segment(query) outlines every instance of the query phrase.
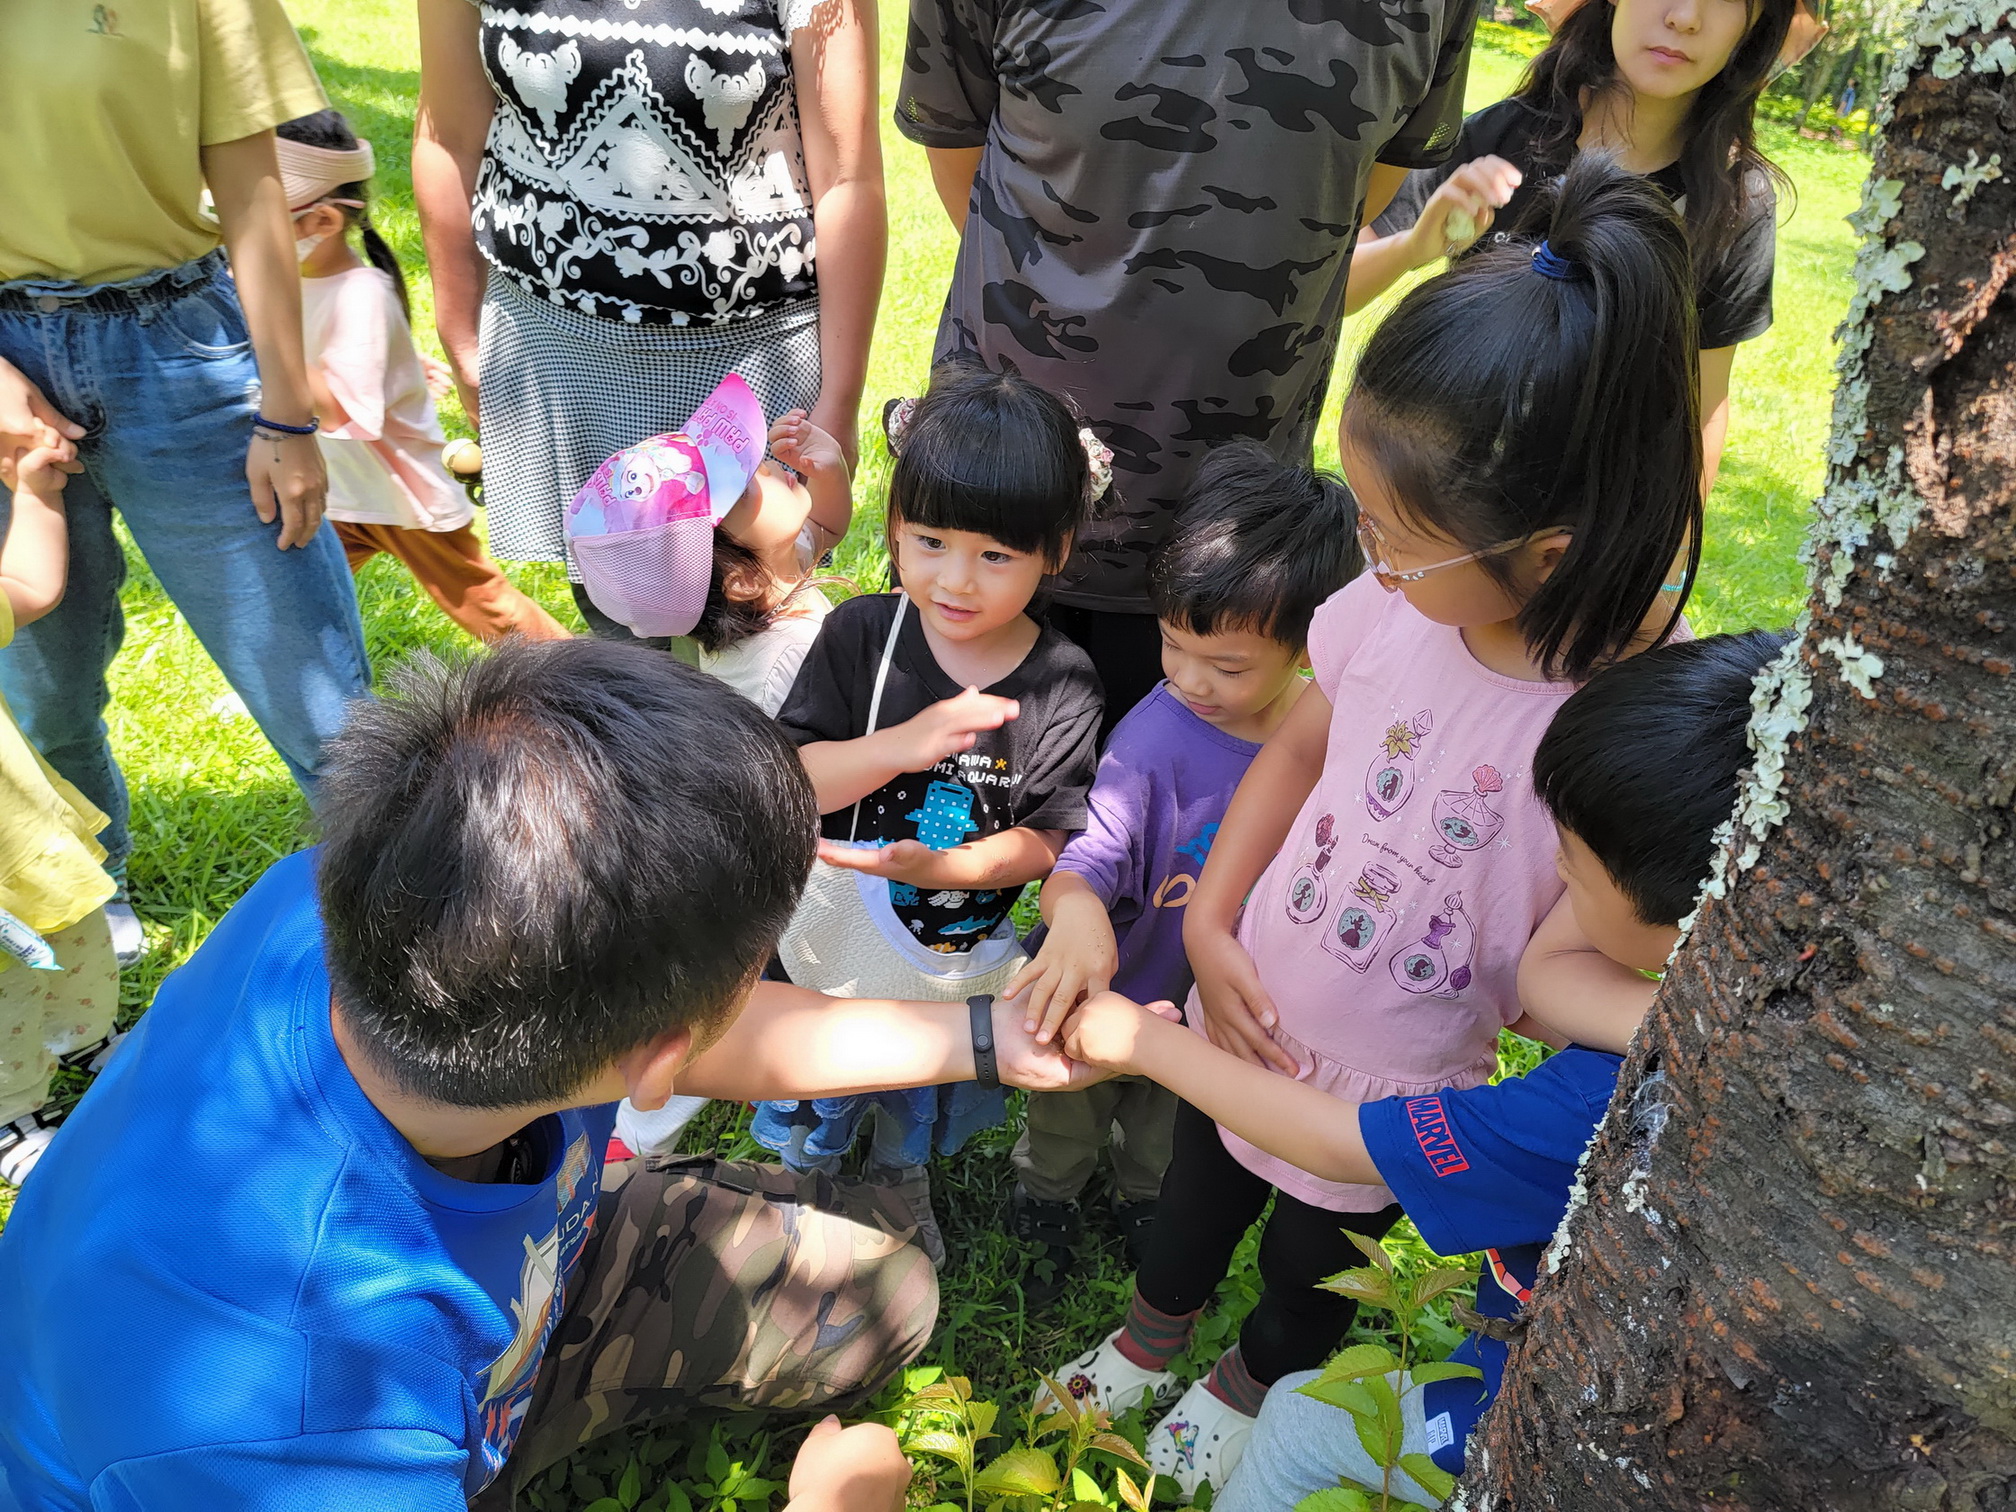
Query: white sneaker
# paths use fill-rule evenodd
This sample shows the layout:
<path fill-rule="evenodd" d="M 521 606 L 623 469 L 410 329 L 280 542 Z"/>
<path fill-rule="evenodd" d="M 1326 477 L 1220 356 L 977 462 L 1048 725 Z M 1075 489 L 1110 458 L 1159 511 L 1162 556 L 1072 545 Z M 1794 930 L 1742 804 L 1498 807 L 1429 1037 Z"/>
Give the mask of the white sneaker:
<path fill-rule="evenodd" d="M 1093 1349 L 1055 1372 L 1053 1377 L 1081 1407 L 1095 1401 L 1110 1414 L 1117 1415 L 1142 1404 L 1145 1394 L 1151 1407 L 1169 1398 L 1177 1384 L 1173 1371 L 1145 1369 L 1128 1359 L 1118 1348 L 1119 1331 Z M 1035 1409 L 1039 1414 L 1055 1411 L 1057 1405 L 1047 1385 L 1036 1392 Z"/>
<path fill-rule="evenodd" d="M 1256 1419 L 1238 1412 L 1209 1392 L 1200 1378 L 1147 1434 L 1147 1458 L 1152 1472 L 1175 1482 L 1184 1500 L 1192 1498 L 1201 1483 L 1209 1481 L 1216 1491 L 1221 1491 L 1243 1455 Z"/>
<path fill-rule="evenodd" d="M 104 905 L 103 912 L 117 964 L 121 969 L 134 965 L 149 953 L 149 947 L 142 924 L 132 906 L 126 886 L 122 881 L 113 897 Z"/>

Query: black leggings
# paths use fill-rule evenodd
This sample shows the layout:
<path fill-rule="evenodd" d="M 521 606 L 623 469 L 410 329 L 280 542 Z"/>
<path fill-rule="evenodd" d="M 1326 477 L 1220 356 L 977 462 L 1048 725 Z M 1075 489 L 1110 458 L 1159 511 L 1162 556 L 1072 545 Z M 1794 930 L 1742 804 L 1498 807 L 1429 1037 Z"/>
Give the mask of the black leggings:
<path fill-rule="evenodd" d="M 1320 1366 L 1342 1342 L 1355 1316 L 1356 1302 L 1317 1287 L 1328 1276 L 1367 1262 L 1342 1229 L 1378 1238 L 1403 1216 L 1397 1203 L 1376 1212 L 1341 1212 L 1315 1207 L 1277 1190 L 1236 1161 L 1224 1147 L 1214 1122 L 1186 1102 L 1177 1106 L 1171 1163 L 1164 1178 L 1148 1255 L 1136 1278 L 1143 1299 L 1160 1311 L 1178 1316 L 1204 1307 L 1225 1275 L 1236 1247 L 1272 1193 L 1275 1203 L 1260 1240 L 1261 1297 L 1243 1325 L 1239 1341 L 1244 1365 L 1256 1381 L 1268 1386 L 1289 1372 Z"/>

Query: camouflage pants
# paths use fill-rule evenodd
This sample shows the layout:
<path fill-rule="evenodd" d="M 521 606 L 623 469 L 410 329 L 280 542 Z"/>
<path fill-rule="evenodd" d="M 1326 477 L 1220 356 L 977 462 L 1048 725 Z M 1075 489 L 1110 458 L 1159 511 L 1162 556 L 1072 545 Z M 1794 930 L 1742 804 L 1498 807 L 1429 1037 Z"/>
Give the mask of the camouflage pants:
<path fill-rule="evenodd" d="M 610 1166 L 594 1235 L 569 1288 L 566 1308 L 545 1356 L 523 1430 L 499 1479 L 471 1505 L 480 1512 L 501 1512 L 539 1472 L 601 1434 L 699 1406 L 844 1410 L 868 1397 L 924 1348 L 937 1319 L 937 1279 L 904 1208 L 883 1188 L 768 1165 L 701 1158 Z"/>

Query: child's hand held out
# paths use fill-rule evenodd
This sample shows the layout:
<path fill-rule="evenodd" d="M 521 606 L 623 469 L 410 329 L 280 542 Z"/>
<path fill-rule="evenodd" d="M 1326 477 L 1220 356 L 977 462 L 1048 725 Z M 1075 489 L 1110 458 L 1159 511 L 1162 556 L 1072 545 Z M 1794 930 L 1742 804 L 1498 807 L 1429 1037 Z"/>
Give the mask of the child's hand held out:
<path fill-rule="evenodd" d="M 950 756 L 972 749 L 980 732 L 999 728 L 1019 716 L 1019 704 L 1014 700 L 984 693 L 970 686 L 960 694 L 930 706 L 892 731 L 903 745 L 901 770 L 924 771 Z"/>
<path fill-rule="evenodd" d="M 912 1470 L 894 1433 L 884 1425 L 866 1423 L 843 1427 L 836 1416 L 828 1416 L 812 1428 L 795 1458 L 789 1480 L 790 1508 L 795 1512 L 893 1512 L 902 1507 Z"/>
<path fill-rule="evenodd" d="M 818 842 L 818 858 L 829 865 L 923 888 L 958 885 L 957 876 L 946 868 L 945 859 L 952 851 L 936 851 L 913 839 L 899 840 L 883 846 L 850 845 L 823 839 Z"/>
<path fill-rule="evenodd" d="M 1178 1015 L 1174 1004 L 1166 1001 L 1143 1006 L 1111 991 L 1098 992 L 1082 1001 L 1063 1024 L 1065 1052 L 1074 1060 L 1115 1074 L 1144 1074 L 1139 1051 L 1147 1036 L 1161 1032 L 1156 1021 L 1175 1021 Z"/>
<path fill-rule="evenodd" d="M 1118 967 L 1118 944 L 1105 905 L 1074 873 L 1059 871 L 1046 886 L 1046 915 L 1049 926 L 1042 948 L 1016 975 L 1002 995 L 1011 1001 L 1027 993 L 1024 1024 L 1040 1043 L 1049 1043 L 1068 1012 L 1085 998 L 1106 992 Z"/>

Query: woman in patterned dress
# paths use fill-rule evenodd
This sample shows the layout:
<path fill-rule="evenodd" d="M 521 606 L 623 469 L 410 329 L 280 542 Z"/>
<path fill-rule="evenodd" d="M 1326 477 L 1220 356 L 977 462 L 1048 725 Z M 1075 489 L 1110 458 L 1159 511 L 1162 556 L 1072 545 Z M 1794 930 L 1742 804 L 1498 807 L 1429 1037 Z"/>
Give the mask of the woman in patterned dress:
<path fill-rule="evenodd" d="M 434 284 L 436 322 L 466 410 L 481 431 L 492 552 L 508 560 L 566 560 L 562 509 L 596 466 L 615 451 L 680 424 L 725 374 L 739 371 L 771 415 L 802 407 L 854 457 L 859 405 L 886 254 L 886 212 L 876 120 L 876 44 L 873 0 L 511 0 L 504 4 L 420 0 L 422 83 L 412 170 Z M 574 597 L 596 633 L 629 635 L 589 605 L 577 582 Z"/>

